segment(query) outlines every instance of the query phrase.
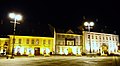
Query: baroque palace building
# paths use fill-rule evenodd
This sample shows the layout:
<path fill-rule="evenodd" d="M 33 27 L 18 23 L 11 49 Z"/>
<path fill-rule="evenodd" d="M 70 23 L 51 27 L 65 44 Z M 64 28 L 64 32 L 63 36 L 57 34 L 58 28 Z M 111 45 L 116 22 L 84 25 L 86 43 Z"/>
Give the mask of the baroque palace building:
<path fill-rule="evenodd" d="M 99 53 L 104 54 L 108 53 L 108 54 L 112 53 L 116 53 L 118 51 L 119 41 L 119 36 L 117 35 L 104 33 L 92 32 L 82 31 L 84 32 L 80 35 L 81 34 L 76 34 L 71 30 L 66 31 L 68 32 L 55 32 L 55 29 L 54 31 L 54 35 L 53 37 L 49 37 L 33 36 L 25 36 L 15 35 L 14 53 L 16 55 L 44 55 L 46 53 L 54 54 L 67 55 L 75 55 L 83 53 L 81 52 L 88 54 L 86 53 L 90 53 L 90 49 L 92 53 Z M 8 35 L 8 37 L 1 37 L 0 40 L 0 53 L 5 55 L 8 54 L 12 54 L 13 42 L 13 35 Z"/>

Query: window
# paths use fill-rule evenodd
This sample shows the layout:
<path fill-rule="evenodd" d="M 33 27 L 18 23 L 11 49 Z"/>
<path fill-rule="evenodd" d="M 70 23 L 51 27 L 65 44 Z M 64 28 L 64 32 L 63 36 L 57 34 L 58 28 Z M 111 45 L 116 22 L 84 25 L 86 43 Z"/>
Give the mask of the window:
<path fill-rule="evenodd" d="M 101 36 L 99 36 L 99 39 L 101 39 Z"/>
<path fill-rule="evenodd" d="M 116 41 L 118 41 L 118 38 L 116 36 Z"/>
<path fill-rule="evenodd" d="M 61 35 L 58 35 L 58 37 L 59 39 Z"/>
<path fill-rule="evenodd" d="M 51 44 L 51 42 L 52 41 L 48 40 L 48 44 Z"/>
<path fill-rule="evenodd" d="M 111 37 L 108 38 L 111 40 Z"/>
<path fill-rule="evenodd" d="M 92 34 L 92 39 L 94 39 L 94 36 Z"/>
<path fill-rule="evenodd" d="M 46 44 L 46 40 L 43 40 L 43 44 Z"/>
<path fill-rule="evenodd" d="M 106 37 L 106 40 L 108 40 L 108 37 Z"/>
<path fill-rule="evenodd" d="M 97 40 L 97 35 L 96 38 Z"/>
<path fill-rule="evenodd" d="M 113 40 L 114 42 L 114 38 L 113 36 Z"/>
<path fill-rule="evenodd" d="M 29 44 L 29 39 L 27 39 L 26 42 L 26 44 Z"/>
<path fill-rule="evenodd" d="M 75 42 L 71 42 L 71 45 L 75 44 L 73 43 Z M 77 43 L 78 43 L 78 42 L 77 41 Z"/>
<path fill-rule="evenodd" d="M 34 40 L 32 38 L 31 44 L 34 44 Z"/>
<path fill-rule="evenodd" d="M 104 41 L 104 36 L 103 39 Z"/>
<path fill-rule="evenodd" d="M 21 44 L 21 39 L 19 39 L 19 44 Z"/>
<path fill-rule="evenodd" d="M 39 39 L 36 39 L 36 44 L 39 44 Z"/>
<path fill-rule="evenodd" d="M 70 45 L 70 42 L 68 42 L 68 45 Z"/>
<path fill-rule="evenodd" d="M 88 35 L 88 39 L 90 39 L 90 35 Z"/>

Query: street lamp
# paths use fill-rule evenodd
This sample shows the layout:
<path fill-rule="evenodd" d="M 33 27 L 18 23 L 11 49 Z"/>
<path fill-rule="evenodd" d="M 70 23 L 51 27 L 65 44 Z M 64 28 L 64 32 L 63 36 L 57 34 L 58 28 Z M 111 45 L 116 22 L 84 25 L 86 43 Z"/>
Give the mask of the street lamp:
<path fill-rule="evenodd" d="M 14 23 L 14 27 L 13 38 L 13 45 L 12 50 L 12 54 L 11 58 L 14 58 L 14 50 L 15 38 L 16 25 L 17 24 L 21 24 L 16 21 L 22 20 L 22 16 L 20 14 L 10 13 L 9 16 L 11 19 L 14 19 L 14 21 L 10 21 L 10 23 Z"/>
<path fill-rule="evenodd" d="M 90 49 L 90 54 L 91 52 L 91 46 L 90 35 L 90 31 L 91 27 L 95 26 L 94 25 L 94 22 L 85 22 L 84 25 L 85 26 L 88 28 L 89 35 L 89 39 Z"/>

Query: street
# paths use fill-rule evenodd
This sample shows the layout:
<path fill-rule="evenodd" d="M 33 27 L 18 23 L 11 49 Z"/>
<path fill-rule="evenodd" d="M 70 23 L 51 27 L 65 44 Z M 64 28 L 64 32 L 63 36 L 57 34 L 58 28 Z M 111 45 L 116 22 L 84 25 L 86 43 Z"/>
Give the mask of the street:
<path fill-rule="evenodd" d="M 0 58 L 0 66 L 64 66 L 62 65 L 67 66 L 119 66 L 120 64 L 120 57 L 115 56 L 103 57 L 90 57 L 82 56 L 84 57 L 69 56 L 53 56 L 47 57 L 41 56 L 37 56 L 35 57 L 15 57 L 15 59 L 10 59 Z"/>

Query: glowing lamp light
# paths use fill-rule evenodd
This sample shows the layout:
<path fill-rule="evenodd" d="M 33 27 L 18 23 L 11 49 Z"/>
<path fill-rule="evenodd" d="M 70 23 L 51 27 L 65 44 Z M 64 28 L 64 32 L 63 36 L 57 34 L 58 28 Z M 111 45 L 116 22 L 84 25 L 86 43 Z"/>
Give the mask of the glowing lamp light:
<path fill-rule="evenodd" d="M 94 22 L 90 22 L 90 26 L 94 26 Z"/>
<path fill-rule="evenodd" d="M 84 24 L 85 26 L 89 26 L 87 25 L 90 23 L 86 22 Z"/>
<path fill-rule="evenodd" d="M 17 16 L 16 14 L 16 19 L 18 20 L 22 20 L 22 16 L 18 14 Z"/>
<path fill-rule="evenodd" d="M 9 17 L 13 19 L 14 17 L 15 19 L 15 13 L 11 13 L 10 12 Z"/>
<path fill-rule="evenodd" d="M 20 14 L 10 13 L 9 16 L 10 18 L 18 20 L 22 20 L 22 16 Z"/>

